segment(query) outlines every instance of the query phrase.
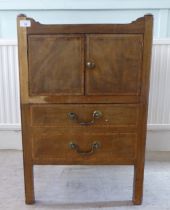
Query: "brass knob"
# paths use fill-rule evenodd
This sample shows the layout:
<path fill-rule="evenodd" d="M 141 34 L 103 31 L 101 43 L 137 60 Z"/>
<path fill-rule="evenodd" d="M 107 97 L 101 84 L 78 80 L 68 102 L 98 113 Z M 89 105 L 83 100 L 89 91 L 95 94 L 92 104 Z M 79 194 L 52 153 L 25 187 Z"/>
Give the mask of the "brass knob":
<path fill-rule="evenodd" d="M 86 64 L 86 66 L 88 69 L 92 69 L 95 68 L 95 63 L 93 62 L 88 61 Z"/>
<path fill-rule="evenodd" d="M 94 111 L 93 113 L 93 117 L 97 119 L 101 118 L 102 116 L 102 112 L 97 110 L 98 111 Z"/>

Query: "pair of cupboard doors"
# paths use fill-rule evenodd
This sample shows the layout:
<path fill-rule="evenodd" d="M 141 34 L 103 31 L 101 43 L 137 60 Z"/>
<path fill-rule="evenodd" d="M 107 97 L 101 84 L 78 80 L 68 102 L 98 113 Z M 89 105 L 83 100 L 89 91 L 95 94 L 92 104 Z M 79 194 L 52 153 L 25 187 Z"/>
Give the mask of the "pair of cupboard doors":
<path fill-rule="evenodd" d="M 30 35 L 28 38 L 28 43 L 29 53 L 28 57 L 29 65 L 29 92 L 30 96 L 41 95 L 47 96 L 50 95 L 75 95 L 79 96 L 102 95 L 134 95 L 136 96 L 140 94 L 141 74 L 142 67 L 143 37 L 141 34 L 55 34 L 51 35 Z M 35 51 L 36 53 L 36 60 L 35 57 Z"/>

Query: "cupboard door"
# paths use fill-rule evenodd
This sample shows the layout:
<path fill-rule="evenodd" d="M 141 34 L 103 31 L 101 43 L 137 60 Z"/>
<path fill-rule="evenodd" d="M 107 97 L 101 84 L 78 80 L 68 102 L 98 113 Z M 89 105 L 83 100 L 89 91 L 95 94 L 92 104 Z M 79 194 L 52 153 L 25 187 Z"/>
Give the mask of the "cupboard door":
<path fill-rule="evenodd" d="M 84 37 L 81 35 L 28 35 L 28 42 L 29 52 L 28 56 L 29 72 L 29 94 L 32 95 L 84 95 Z"/>
<path fill-rule="evenodd" d="M 107 34 L 102 35 L 87 35 L 87 44 L 86 67 L 86 95 L 140 95 L 140 79 L 142 66 L 143 36 L 141 35 L 135 35 Z"/>

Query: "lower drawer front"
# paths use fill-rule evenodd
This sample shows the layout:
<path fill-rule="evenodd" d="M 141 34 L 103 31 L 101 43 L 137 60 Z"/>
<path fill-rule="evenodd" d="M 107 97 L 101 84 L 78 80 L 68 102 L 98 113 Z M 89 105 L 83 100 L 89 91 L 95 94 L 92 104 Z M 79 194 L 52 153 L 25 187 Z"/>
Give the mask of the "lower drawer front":
<path fill-rule="evenodd" d="M 53 131 L 49 131 L 33 132 L 32 142 L 33 150 L 33 160 L 38 163 L 43 162 L 51 162 L 62 164 L 98 164 L 125 163 L 134 162 L 136 154 L 136 149 L 137 137 L 136 133 L 84 133 L 73 135 L 75 134 L 69 133 L 64 133 Z"/>

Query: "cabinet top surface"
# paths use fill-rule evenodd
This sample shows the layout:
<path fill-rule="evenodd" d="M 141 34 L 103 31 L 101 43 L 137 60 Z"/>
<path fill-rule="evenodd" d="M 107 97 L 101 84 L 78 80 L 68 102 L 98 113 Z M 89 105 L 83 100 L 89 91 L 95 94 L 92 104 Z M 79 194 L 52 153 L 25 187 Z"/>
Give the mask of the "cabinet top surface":
<path fill-rule="evenodd" d="M 20 26 L 22 27 L 26 27 L 27 29 L 27 34 L 42 34 L 71 33 L 144 33 L 145 21 L 147 18 L 151 19 L 154 17 L 153 16 L 149 14 L 137 19 L 134 21 L 130 23 L 126 24 L 115 24 L 117 23 L 111 24 L 43 24 L 38 22 L 31 18 L 25 16 L 25 15 L 22 14 L 17 17 L 20 21 Z"/>

